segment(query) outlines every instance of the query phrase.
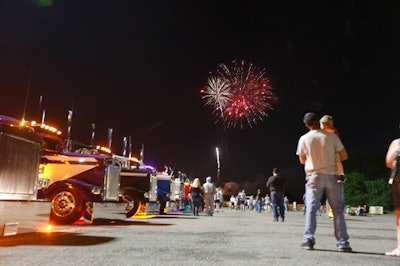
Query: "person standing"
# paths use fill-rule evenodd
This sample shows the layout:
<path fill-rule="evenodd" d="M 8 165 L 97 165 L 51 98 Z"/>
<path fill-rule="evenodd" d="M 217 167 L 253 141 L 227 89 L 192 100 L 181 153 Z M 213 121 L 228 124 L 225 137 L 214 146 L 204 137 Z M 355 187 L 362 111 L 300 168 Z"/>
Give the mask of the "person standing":
<path fill-rule="evenodd" d="M 214 184 L 210 181 L 212 180 L 210 176 L 209 175 L 206 179 L 206 183 L 203 184 L 203 188 L 205 204 L 206 212 L 207 216 L 213 216 L 214 208 L 214 195 L 216 192 L 216 188 Z"/>
<path fill-rule="evenodd" d="M 255 206 L 256 206 L 255 208 L 258 213 L 261 213 L 262 211 L 262 200 L 261 191 L 259 188 L 257 191 L 256 200 L 255 198 L 256 203 Z"/>
<path fill-rule="evenodd" d="M 266 194 L 265 199 L 264 206 L 265 204 L 265 209 L 267 212 L 271 212 L 271 199 L 269 194 Z"/>
<path fill-rule="evenodd" d="M 236 203 L 237 205 L 236 197 L 233 195 L 231 195 L 230 200 L 231 205 L 231 209 L 236 209 Z"/>
<path fill-rule="evenodd" d="M 190 198 L 192 209 L 193 216 L 199 216 L 199 211 L 203 205 L 203 195 L 201 186 L 199 178 L 195 178 L 193 182 L 190 186 L 189 198 Z"/>
<path fill-rule="evenodd" d="M 386 167 L 392 169 L 392 173 L 388 183 L 392 185 L 392 197 L 393 203 L 396 219 L 396 223 L 397 247 L 393 250 L 384 254 L 390 256 L 395 256 L 400 257 L 400 138 L 392 141 L 388 149 L 385 160 Z"/>
<path fill-rule="evenodd" d="M 286 195 L 285 197 L 284 195 L 284 202 L 285 212 L 288 212 L 289 208 L 289 200 Z"/>
<path fill-rule="evenodd" d="M 219 211 L 223 212 L 223 204 L 224 202 L 222 189 L 223 188 L 219 187 L 218 186 L 217 191 L 215 195 L 215 200 L 216 212 L 220 212 Z"/>
<path fill-rule="evenodd" d="M 343 184 L 337 182 L 339 174 L 335 162 L 335 154 L 339 153 L 341 161 L 348 159 L 348 154 L 342 142 L 336 134 L 332 134 L 320 129 L 319 118 L 317 114 L 311 112 L 305 114 L 303 120 L 309 131 L 299 138 L 297 146 L 296 155 L 298 155 L 300 163 L 304 166 L 306 177 L 306 183 L 305 187 L 306 195 L 306 200 L 305 229 L 301 246 L 304 249 L 310 250 L 314 249 L 315 241 L 314 235 L 316 231 L 317 223 L 316 213 L 320 207 L 322 197 L 324 192 L 332 209 L 334 222 L 334 232 L 337 243 L 338 252 L 352 252 L 349 242 L 349 236 L 347 232 L 347 227 L 344 215 L 345 204 Z"/>
<path fill-rule="evenodd" d="M 292 209 L 293 211 L 297 211 L 297 203 L 298 202 L 294 201 L 292 203 Z"/>
<path fill-rule="evenodd" d="M 241 211 L 245 211 L 246 203 L 246 195 L 245 190 L 243 190 L 239 192 L 238 195 L 239 204 L 239 208 Z"/>
<path fill-rule="evenodd" d="M 273 221 L 277 222 L 280 219 L 283 223 L 285 219 L 284 197 L 285 187 L 285 181 L 284 177 L 279 174 L 279 170 L 275 167 L 272 171 L 272 176 L 269 177 L 266 184 L 267 188 L 269 189 L 271 198 L 273 215 Z"/>

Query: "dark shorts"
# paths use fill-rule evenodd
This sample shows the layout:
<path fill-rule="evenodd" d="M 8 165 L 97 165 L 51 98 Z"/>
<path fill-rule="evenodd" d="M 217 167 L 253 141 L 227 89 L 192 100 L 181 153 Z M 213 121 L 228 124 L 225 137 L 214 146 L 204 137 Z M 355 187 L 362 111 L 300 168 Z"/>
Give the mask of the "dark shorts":
<path fill-rule="evenodd" d="M 400 210 L 400 181 L 395 180 L 392 185 L 392 193 L 393 203 L 394 209 L 399 210 Z"/>

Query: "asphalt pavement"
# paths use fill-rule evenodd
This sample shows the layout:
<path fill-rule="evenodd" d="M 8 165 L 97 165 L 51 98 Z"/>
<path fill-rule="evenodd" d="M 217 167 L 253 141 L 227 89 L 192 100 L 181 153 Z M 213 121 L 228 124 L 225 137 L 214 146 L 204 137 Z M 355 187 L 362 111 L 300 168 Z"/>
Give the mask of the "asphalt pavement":
<path fill-rule="evenodd" d="M 120 221 L 101 220 L 94 224 L 80 224 L 53 227 L 52 232 L 38 232 L 5 237 L 0 238 L 0 265 L 38 265 L 42 266 L 87 265 L 260 265 L 400 265 L 400 258 L 385 256 L 385 252 L 393 249 L 396 244 L 395 218 L 393 214 L 387 214 L 367 216 L 346 216 L 351 245 L 353 252 L 349 253 L 337 252 L 332 221 L 325 213 L 317 217 L 318 221 L 315 250 L 304 250 L 300 248 L 304 226 L 304 216 L 302 212 L 288 211 L 285 222 L 274 222 L 271 213 L 265 212 L 259 213 L 249 210 L 241 211 L 225 208 L 223 212 L 215 213 L 213 217 L 208 217 L 203 213 L 195 217 L 188 213 L 172 213 L 165 215 L 141 216 Z"/>

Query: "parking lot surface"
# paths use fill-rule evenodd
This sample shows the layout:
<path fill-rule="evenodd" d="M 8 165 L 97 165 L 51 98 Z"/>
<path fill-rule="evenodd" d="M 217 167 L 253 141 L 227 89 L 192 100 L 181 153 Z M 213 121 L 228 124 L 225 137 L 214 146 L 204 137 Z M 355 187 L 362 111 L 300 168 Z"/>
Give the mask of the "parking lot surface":
<path fill-rule="evenodd" d="M 337 252 L 333 231 L 332 219 L 324 213 L 318 218 L 315 250 L 309 251 L 300 248 L 304 226 L 304 214 L 300 211 L 287 213 L 285 222 L 273 222 L 272 213 L 265 212 L 259 213 L 248 210 L 244 212 L 225 208 L 223 212 L 215 213 L 213 217 L 208 217 L 203 213 L 195 217 L 188 213 L 174 213 L 165 215 L 143 216 L 118 221 L 102 220 L 94 224 L 78 224 L 67 226 L 55 226 L 51 232 L 40 232 L 4 237 L 0 238 L 0 265 L 39 265 L 43 266 L 84 265 L 235 265 L 394 265 L 400 265 L 400 258 L 384 256 L 385 252 L 393 249 L 396 244 L 395 217 L 391 214 L 365 216 L 346 216 L 351 245 L 353 249 L 352 253 Z"/>

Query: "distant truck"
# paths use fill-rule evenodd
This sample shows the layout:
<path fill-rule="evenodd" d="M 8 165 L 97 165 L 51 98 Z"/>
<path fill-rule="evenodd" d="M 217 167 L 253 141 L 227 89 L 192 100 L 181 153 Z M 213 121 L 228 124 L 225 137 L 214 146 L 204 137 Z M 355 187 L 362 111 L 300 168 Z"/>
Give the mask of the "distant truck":
<path fill-rule="evenodd" d="M 50 202 L 37 200 L 37 191 L 47 183 L 38 182 L 38 174 L 41 155 L 41 138 L 35 134 L 33 128 L 22 124 L 20 120 L 6 116 L 0 115 L 0 227 L 0 235 L 5 236 L 14 235 L 18 233 L 28 233 L 46 230 L 49 223 L 51 206 Z"/>
<path fill-rule="evenodd" d="M 178 178 L 175 178 L 171 175 L 164 172 L 157 174 L 157 190 L 158 200 L 160 204 L 160 209 L 159 211 L 161 214 L 171 212 L 184 210 L 187 203 L 187 197 L 185 194 L 185 186 L 188 186 L 188 182 L 187 184 L 183 181 Z"/>

